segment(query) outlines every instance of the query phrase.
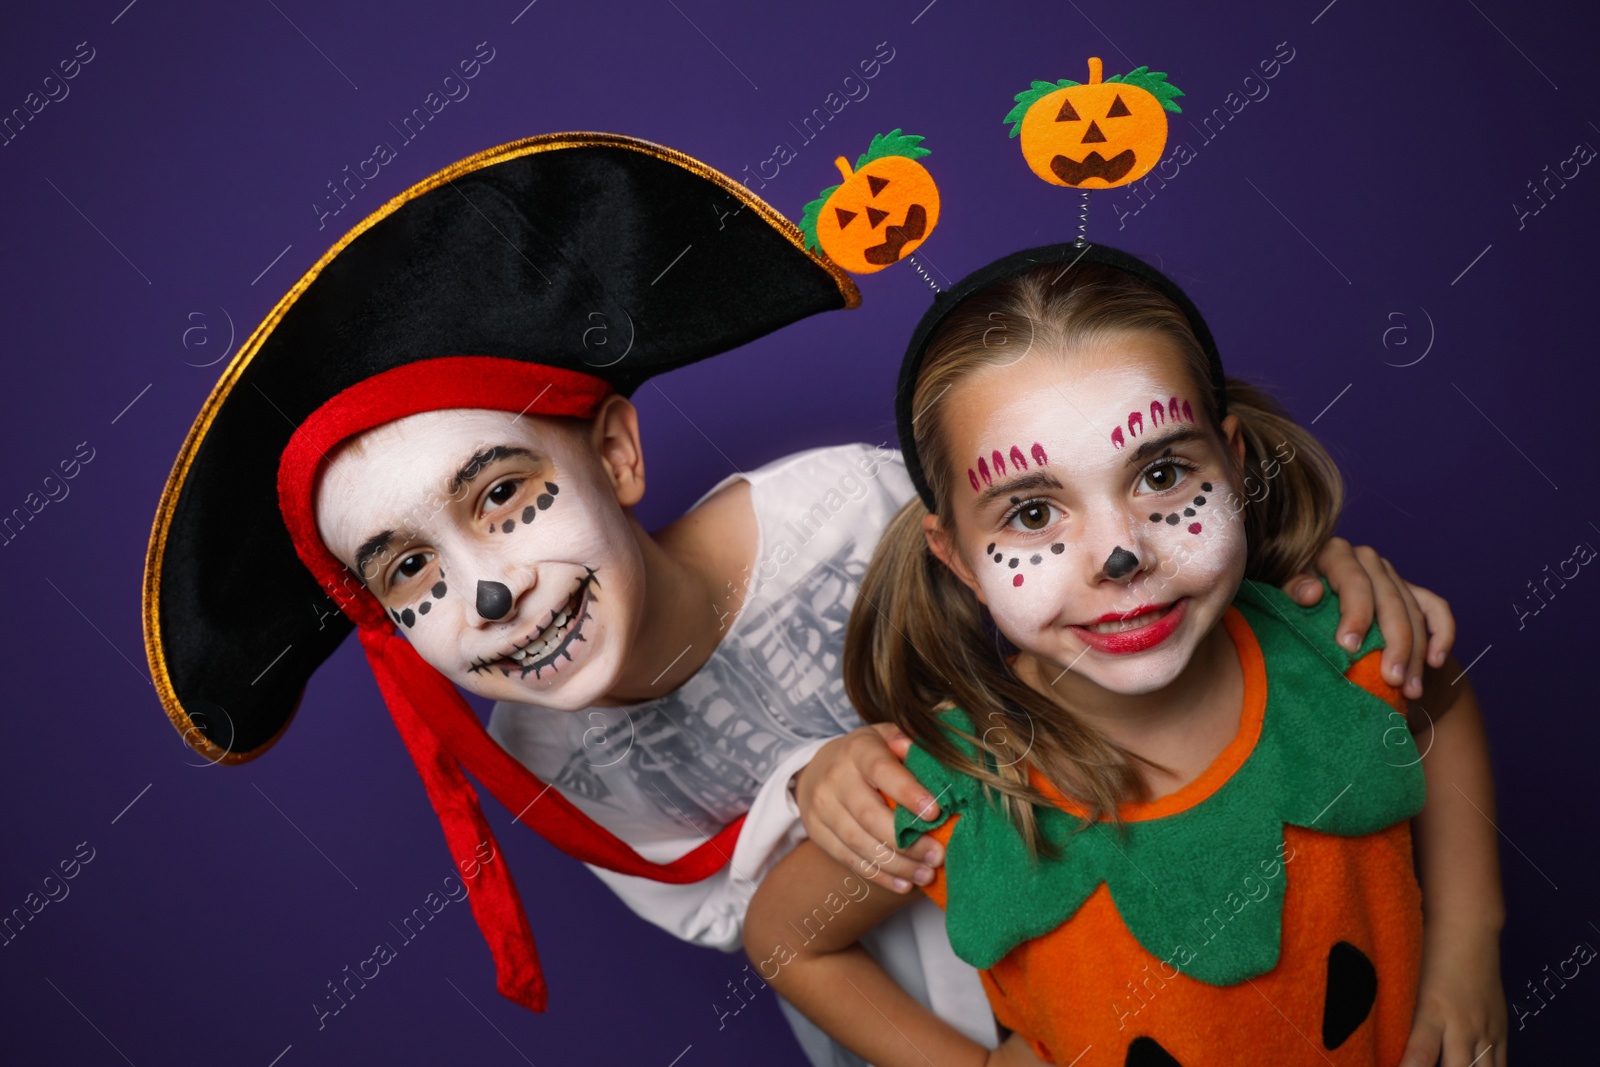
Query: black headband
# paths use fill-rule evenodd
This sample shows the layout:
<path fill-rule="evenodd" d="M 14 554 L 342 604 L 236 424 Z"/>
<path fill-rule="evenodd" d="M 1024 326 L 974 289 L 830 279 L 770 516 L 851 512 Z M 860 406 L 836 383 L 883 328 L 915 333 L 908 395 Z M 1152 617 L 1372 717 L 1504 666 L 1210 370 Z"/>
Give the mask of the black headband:
<path fill-rule="evenodd" d="M 939 293 L 914 330 L 900 370 L 895 406 L 899 438 L 909 476 L 929 512 L 936 511 L 936 503 L 926 480 L 915 445 L 913 422 L 920 413 L 913 411 L 914 391 L 929 341 L 948 316 L 977 293 L 1001 281 L 1044 265 L 1061 264 L 1064 272 L 1081 263 L 1108 266 L 1142 278 L 1170 299 L 1183 311 L 1208 360 L 1219 419 L 1227 414 L 1223 370 L 1214 340 L 1200 312 L 1182 289 L 1154 267 L 1123 251 L 1102 245 L 1065 243 L 1024 250 L 996 260 L 966 276 L 951 289 Z"/>

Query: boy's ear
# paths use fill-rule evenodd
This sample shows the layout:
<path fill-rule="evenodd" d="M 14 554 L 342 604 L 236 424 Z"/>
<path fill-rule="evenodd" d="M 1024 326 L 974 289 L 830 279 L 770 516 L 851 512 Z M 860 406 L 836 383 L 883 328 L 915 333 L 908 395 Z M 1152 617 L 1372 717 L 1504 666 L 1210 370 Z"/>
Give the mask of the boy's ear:
<path fill-rule="evenodd" d="M 591 444 L 613 488 L 619 504 L 624 507 L 634 506 L 641 500 L 645 489 L 645 471 L 636 408 L 624 397 L 614 394 L 603 400 L 592 422 Z"/>
<path fill-rule="evenodd" d="M 955 545 L 949 532 L 943 526 L 937 516 L 930 514 L 923 517 L 922 524 L 929 551 L 938 559 L 964 584 L 971 589 L 979 601 L 987 606 L 987 601 L 971 570 Z"/>

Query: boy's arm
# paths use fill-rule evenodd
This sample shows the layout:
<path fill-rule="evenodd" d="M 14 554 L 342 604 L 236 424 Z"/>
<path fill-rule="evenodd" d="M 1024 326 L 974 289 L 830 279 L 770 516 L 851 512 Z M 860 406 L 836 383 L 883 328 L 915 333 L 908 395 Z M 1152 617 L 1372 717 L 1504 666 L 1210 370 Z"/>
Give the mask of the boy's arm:
<path fill-rule="evenodd" d="M 865 933 L 913 898 L 877 887 L 840 866 L 809 840 L 798 845 L 767 875 L 751 904 L 744 923 L 744 946 L 760 976 L 830 1036 L 878 1067 L 989 1067 L 992 1063 L 1028 1061 L 990 1058 L 1017 1052 L 1013 1045 L 1002 1055 L 983 1048 L 934 1015 L 898 986 L 857 941 Z"/>
<path fill-rule="evenodd" d="M 1505 914 L 1499 871 L 1493 785 L 1482 715 L 1476 695 L 1453 655 L 1441 668 L 1426 671 L 1423 697 L 1411 704 L 1409 716 L 1423 760 L 1428 799 L 1412 826 L 1425 915 L 1422 972 L 1414 1027 L 1401 1067 L 1431 1067 L 1443 1053 L 1443 1067 L 1505 1065 L 1507 1010 L 1499 972 L 1499 937 Z M 1478 1059 L 1491 1045 L 1494 1051 Z"/>

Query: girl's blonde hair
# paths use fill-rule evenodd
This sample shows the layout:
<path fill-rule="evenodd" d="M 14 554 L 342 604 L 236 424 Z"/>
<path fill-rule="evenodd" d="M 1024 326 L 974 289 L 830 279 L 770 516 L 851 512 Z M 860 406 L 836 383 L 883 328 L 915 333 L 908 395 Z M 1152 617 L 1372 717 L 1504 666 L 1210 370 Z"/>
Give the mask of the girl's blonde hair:
<path fill-rule="evenodd" d="M 843 670 L 848 695 L 866 722 L 893 722 L 947 766 L 985 782 L 1032 849 L 1040 845 L 1032 806 L 1050 801 L 1028 781 L 1031 764 L 1060 792 L 1081 802 L 1089 821 L 1116 816 L 1119 804 L 1145 795 L 1133 755 L 1019 680 L 1004 659 L 998 636 L 977 598 L 928 548 L 922 522 L 929 511 L 916 497 L 894 517 L 876 550 L 848 624 Z M 1083 264 L 1064 272 L 1054 263 L 1011 276 L 971 296 L 944 320 L 928 341 L 912 400 L 915 446 L 943 528 L 953 531 L 952 474 L 956 470 L 941 423 L 939 398 L 965 377 L 985 367 L 1008 364 L 1030 352 L 1060 353 L 1131 333 L 1155 334 L 1173 346 L 1193 383 L 1199 421 L 1222 435 L 1208 359 L 1182 309 L 1152 285 L 1130 273 L 1098 264 Z M 1227 411 L 1239 418 L 1245 442 L 1245 467 L 1235 472 L 1250 498 L 1220 502 L 1243 514 L 1248 546 L 1247 577 L 1278 586 L 1306 566 L 1333 531 L 1344 499 L 1341 478 L 1328 453 L 1266 393 L 1244 381 L 1226 379 Z M 962 708 L 973 721 L 977 760 L 960 752 L 935 719 L 938 711 Z"/>

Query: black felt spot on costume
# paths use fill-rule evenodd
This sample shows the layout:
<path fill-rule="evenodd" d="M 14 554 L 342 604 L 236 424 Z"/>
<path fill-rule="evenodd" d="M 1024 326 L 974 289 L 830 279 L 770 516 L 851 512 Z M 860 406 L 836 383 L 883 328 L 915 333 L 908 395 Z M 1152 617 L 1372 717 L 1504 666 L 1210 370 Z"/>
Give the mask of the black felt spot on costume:
<path fill-rule="evenodd" d="M 1166 516 L 1166 522 L 1170 525 L 1175 525 L 1180 521 L 1180 517 L 1175 513 Z"/>
<path fill-rule="evenodd" d="M 537 509 L 534 506 L 530 505 L 523 509 L 521 517 L 523 523 L 526 524 L 532 522 L 537 513 Z"/>
<path fill-rule="evenodd" d="M 1124 1067 L 1182 1067 L 1182 1065 L 1155 1040 L 1145 1035 L 1133 1040 L 1129 1045 Z"/>
<path fill-rule="evenodd" d="M 477 585 L 476 600 L 476 608 L 482 619 L 497 620 L 503 617 L 510 611 L 512 604 L 512 596 L 510 590 L 502 583 L 480 580 Z"/>
<path fill-rule="evenodd" d="M 537 497 L 536 503 L 538 510 L 547 510 L 553 503 L 553 497 L 549 494 L 542 494 Z"/>
<path fill-rule="evenodd" d="M 416 619 L 414 612 L 408 608 L 401 613 L 401 620 L 407 628 L 414 626 Z"/>
<path fill-rule="evenodd" d="M 1362 951 L 1347 942 L 1341 941 L 1333 945 L 1329 954 L 1322 1034 L 1324 1046 L 1330 1050 L 1336 1049 L 1355 1032 L 1368 1017 L 1375 1002 L 1378 980 L 1374 965 Z"/>
<path fill-rule="evenodd" d="M 437 599 L 442 598 L 447 592 L 447 584 L 442 580 L 435 583 L 431 590 L 431 594 Z"/>
<path fill-rule="evenodd" d="M 432 602 L 430 601 L 424 601 L 417 607 L 417 613 L 420 615 L 425 615 L 431 610 Z"/>

